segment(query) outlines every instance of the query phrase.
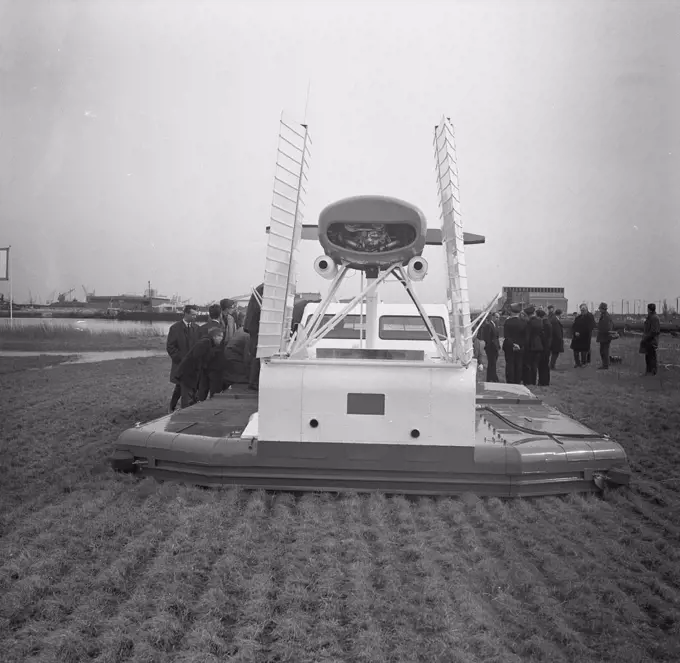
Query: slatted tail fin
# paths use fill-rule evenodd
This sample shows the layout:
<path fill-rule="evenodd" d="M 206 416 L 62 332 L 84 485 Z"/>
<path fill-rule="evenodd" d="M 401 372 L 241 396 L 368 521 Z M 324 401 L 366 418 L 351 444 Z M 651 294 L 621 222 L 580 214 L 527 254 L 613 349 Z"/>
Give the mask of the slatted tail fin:
<path fill-rule="evenodd" d="M 449 118 L 443 117 L 439 125 L 435 127 L 434 146 L 442 229 L 442 242 L 446 256 L 447 270 L 447 295 L 451 329 L 453 336 L 453 361 L 468 365 L 473 357 L 473 348 L 463 229 L 460 207 L 459 185 L 454 131 Z"/>
<path fill-rule="evenodd" d="M 296 261 L 302 232 L 305 186 L 310 155 L 309 147 L 311 143 L 307 126 L 285 121 L 283 115 L 281 119 L 272 204 L 266 256 L 264 284 L 260 322 L 257 357 L 266 358 L 285 351 L 289 339 L 297 278 Z"/>

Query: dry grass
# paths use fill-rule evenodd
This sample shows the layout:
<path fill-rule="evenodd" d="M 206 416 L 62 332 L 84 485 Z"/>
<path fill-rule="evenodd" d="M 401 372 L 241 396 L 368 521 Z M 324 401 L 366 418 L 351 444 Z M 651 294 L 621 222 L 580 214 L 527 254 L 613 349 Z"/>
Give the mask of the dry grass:
<path fill-rule="evenodd" d="M 71 352 L 99 350 L 162 349 L 165 343 L 166 333 L 155 327 L 138 325 L 134 326 L 102 330 L 98 328 L 90 329 L 62 324 L 24 324 L 18 319 L 10 328 L 9 321 L 3 319 L 0 323 L 0 350 L 45 351 L 64 351 Z"/>
<path fill-rule="evenodd" d="M 629 452 L 636 475 L 633 487 L 601 498 L 576 496 L 509 501 L 476 498 L 444 499 L 318 494 L 296 495 L 201 489 L 113 475 L 106 464 L 111 443 L 120 431 L 138 421 L 162 415 L 169 397 L 168 362 L 160 358 L 16 371 L 0 378 L 0 661 L 46 661 L 153 661 L 430 662 L 527 661 L 632 662 L 680 660 L 680 478 L 678 467 L 680 415 L 677 381 L 644 378 L 568 368 L 554 374 L 553 385 L 540 391 L 580 420 L 619 439 Z M 35 360 L 24 360 L 23 368 L 36 367 Z"/>

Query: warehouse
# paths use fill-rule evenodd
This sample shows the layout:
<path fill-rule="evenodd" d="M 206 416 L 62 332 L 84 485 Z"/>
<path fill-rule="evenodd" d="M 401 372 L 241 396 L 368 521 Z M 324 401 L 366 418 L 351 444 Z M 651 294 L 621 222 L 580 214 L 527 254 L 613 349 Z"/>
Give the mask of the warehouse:
<path fill-rule="evenodd" d="M 568 301 L 565 297 L 565 291 L 563 287 L 524 287 L 504 286 L 502 299 L 500 300 L 499 307 L 499 311 L 506 311 L 512 303 L 520 303 L 523 307 L 531 305 L 545 308 L 550 305 L 560 309 L 566 313 L 567 309 Z"/>

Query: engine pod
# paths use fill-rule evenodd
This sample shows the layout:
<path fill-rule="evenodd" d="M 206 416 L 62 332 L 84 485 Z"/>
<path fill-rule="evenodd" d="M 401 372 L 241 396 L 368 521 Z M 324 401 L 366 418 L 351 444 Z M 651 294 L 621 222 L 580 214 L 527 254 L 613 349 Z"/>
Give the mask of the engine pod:
<path fill-rule="evenodd" d="M 362 270 L 372 267 L 384 269 L 396 263 L 407 264 L 410 259 L 421 254 L 425 245 L 427 229 L 426 218 L 417 207 L 399 199 L 381 196 L 358 196 L 341 200 L 325 207 L 319 215 L 318 236 L 325 253 L 335 261 Z"/>

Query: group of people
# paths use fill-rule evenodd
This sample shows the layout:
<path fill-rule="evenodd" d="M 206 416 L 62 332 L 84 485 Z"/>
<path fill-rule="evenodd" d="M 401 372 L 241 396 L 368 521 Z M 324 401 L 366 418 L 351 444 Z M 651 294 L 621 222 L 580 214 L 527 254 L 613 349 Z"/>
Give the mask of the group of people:
<path fill-rule="evenodd" d="M 167 338 L 166 348 L 171 360 L 170 381 L 175 385 L 170 404 L 170 413 L 179 406 L 184 408 L 228 389 L 232 384 L 247 383 L 249 389 L 257 391 L 259 387 L 260 361 L 257 357 L 260 317 L 264 284 L 260 284 L 253 292 L 246 313 L 237 312 L 234 300 L 224 299 L 208 308 L 209 320 L 203 325 L 196 325 L 197 306 L 185 305 L 183 318 L 171 326 Z M 486 382 L 498 382 L 497 362 L 501 349 L 504 354 L 506 383 L 547 386 L 560 354 L 564 352 L 564 334 L 561 319 L 562 311 L 549 304 L 546 310 L 532 306 L 524 307 L 517 303 L 510 306 L 510 315 L 504 323 L 502 345 L 499 313 L 491 313 L 477 336 L 483 341 L 487 367 Z M 573 323 L 570 348 L 573 353 L 575 368 L 590 364 L 593 331 L 597 329 L 596 341 L 599 345 L 601 364 L 598 369 L 607 370 L 610 364 L 610 343 L 618 337 L 604 301 L 599 307 L 598 321 L 583 303 Z M 646 375 L 657 373 L 657 353 L 660 323 L 655 304 L 650 302 L 639 351 L 646 356 Z M 307 301 L 302 300 L 294 307 L 291 334 L 299 324 Z M 476 358 L 481 359 L 479 345 Z"/>
<path fill-rule="evenodd" d="M 484 341 L 487 364 L 486 382 L 499 382 L 496 365 L 501 348 L 505 357 L 505 375 L 507 383 L 546 386 L 550 385 L 550 372 L 555 369 L 559 354 L 564 353 L 564 334 L 561 319 L 562 311 L 549 304 L 546 310 L 532 306 L 522 309 L 521 304 L 511 304 L 510 317 L 504 322 L 502 347 L 500 342 L 499 315 L 495 312 L 491 314 L 480 330 L 480 340 Z M 618 338 L 606 303 L 601 302 L 598 321 L 583 303 L 572 325 L 572 337 L 570 348 L 573 353 L 575 369 L 583 367 L 591 363 L 591 345 L 593 333 L 597 329 L 596 341 L 599 345 L 601 363 L 597 370 L 608 370 L 610 365 L 610 347 L 612 340 Z M 657 351 L 660 326 L 655 304 L 650 302 L 639 351 L 646 355 L 646 373 L 655 375 L 657 370 Z"/>
<path fill-rule="evenodd" d="M 504 322 L 502 346 L 500 340 L 499 315 L 496 311 L 492 313 L 480 330 L 480 339 L 484 341 L 487 360 L 487 382 L 499 382 L 496 365 L 501 349 L 504 354 L 506 362 L 505 378 L 507 383 L 546 386 L 550 384 L 550 371 L 554 369 L 559 355 L 564 351 L 563 328 L 560 320 L 561 310 L 549 305 L 547 315 L 545 310 L 532 306 L 522 309 L 521 304 L 512 304 L 510 308 L 510 317 Z"/>
<path fill-rule="evenodd" d="M 182 319 L 171 326 L 168 333 L 166 348 L 171 360 L 170 381 L 175 385 L 168 410 L 173 413 L 178 407 L 185 408 L 227 390 L 233 384 L 248 384 L 248 388 L 256 391 L 259 387 L 259 361 L 256 356 L 262 289 L 258 288 L 254 291 L 246 313 L 238 312 L 234 300 L 224 299 L 218 304 L 211 305 L 208 310 L 209 320 L 201 325 L 196 324 L 197 307 L 192 305 L 185 306 Z"/>

